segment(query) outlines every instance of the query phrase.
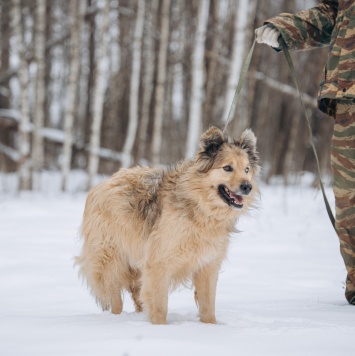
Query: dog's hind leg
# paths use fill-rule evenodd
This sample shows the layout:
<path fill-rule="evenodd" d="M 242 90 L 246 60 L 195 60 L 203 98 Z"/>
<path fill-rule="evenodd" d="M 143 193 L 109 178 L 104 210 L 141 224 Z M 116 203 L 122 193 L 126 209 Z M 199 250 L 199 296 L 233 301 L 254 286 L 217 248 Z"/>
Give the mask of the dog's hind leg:
<path fill-rule="evenodd" d="M 142 312 L 143 308 L 142 304 L 140 300 L 141 280 L 141 272 L 138 270 L 130 269 L 130 275 L 131 273 L 130 279 L 129 290 L 131 294 L 132 299 L 134 303 L 136 313 L 137 312 Z"/>
<path fill-rule="evenodd" d="M 122 288 L 119 283 L 110 276 L 104 275 L 106 274 L 96 272 L 92 274 L 90 279 L 88 280 L 92 293 L 95 297 L 97 302 L 101 307 L 105 311 L 110 311 L 114 314 L 120 314 L 123 308 L 122 293 Z"/>
<path fill-rule="evenodd" d="M 212 264 L 204 267 L 196 273 L 193 277 L 193 282 L 195 286 L 195 301 L 199 308 L 200 322 L 216 324 L 215 311 L 215 303 L 216 289 L 220 264 Z"/>
<path fill-rule="evenodd" d="M 143 307 L 141 302 L 140 299 L 140 288 L 131 288 L 130 290 L 132 299 L 134 303 L 136 313 L 137 312 L 141 312 L 143 311 Z"/>
<path fill-rule="evenodd" d="M 90 264 L 86 263 L 86 268 L 84 274 L 92 293 L 95 297 L 98 304 L 101 306 L 103 310 L 108 310 L 115 314 L 120 314 L 123 308 L 122 291 L 125 287 L 125 282 L 120 271 L 120 266 L 119 261 L 115 258 L 113 253 L 108 254 L 107 251 L 97 250 L 95 256 L 90 257 Z"/>

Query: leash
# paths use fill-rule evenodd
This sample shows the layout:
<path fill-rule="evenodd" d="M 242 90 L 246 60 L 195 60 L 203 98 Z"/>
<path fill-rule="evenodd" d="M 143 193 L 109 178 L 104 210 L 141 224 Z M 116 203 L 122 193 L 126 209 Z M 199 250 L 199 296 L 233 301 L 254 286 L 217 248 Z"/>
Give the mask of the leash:
<path fill-rule="evenodd" d="M 336 231 L 335 220 L 334 216 L 330 207 L 325 191 L 323 183 L 322 184 L 320 165 L 319 160 L 316 149 L 315 144 L 314 138 L 310 121 L 301 93 L 295 71 L 294 67 L 293 62 L 288 49 L 282 37 L 280 37 L 281 42 L 284 54 L 287 62 L 296 88 L 299 95 L 300 100 L 302 107 L 303 113 L 306 119 L 308 128 L 309 130 L 309 134 L 310 140 L 314 155 L 317 164 L 318 176 L 322 193 L 328 216 L 330 220 L 335 231 Z"/>
<path fill-rule="evenodd" d="M 241 91 L 243 85 L 246 77 L 249 70 L 250 65 L 256 42 L 255 38 L 254 41 L 250 50 L 247 56 L 242 68 L 240 77 L 237 86 L 234 97 L 232 103 L 224 128 L 222 132 L 225 133 L 225 131 L 229 123 L 234 116 L 237 104 Z"/>
<path fill-rule="evenodd" d="M 335 219 L 329 204 L 325 191 L 323 183 L 322 184 L 320 165 L 318 155 L 316 150 L 314 138 L 310 121 L 301 93 L 292 59 L 289 52 L 286 44 L 280 35 L 279 41 L 281 45 L 284 54 L 290 70 L 293 81 L 299 95 L 303 113 L 306 119 L 309 132 L 311 146 L 316 160 L 318 175 L 319 180 L 323 198 L 329 218 L 335 231 L 336 231 L 335 223 Z M 241 91 L 241 90 L 249 69 L 256 42 L 255 38 L 252 46 L 247 56 L 242 68 L 241 73 L 233 100 L 226 122 L 223 131 L 223 134 L 234 115 L 237 104 Z"/>

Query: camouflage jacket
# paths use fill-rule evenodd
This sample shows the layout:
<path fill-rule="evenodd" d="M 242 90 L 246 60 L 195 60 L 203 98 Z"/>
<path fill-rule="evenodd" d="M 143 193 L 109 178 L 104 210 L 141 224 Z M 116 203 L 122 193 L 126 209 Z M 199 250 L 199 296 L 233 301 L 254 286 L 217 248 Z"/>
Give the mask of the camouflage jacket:
<path fill-rule="evenodd" d="M 265 22 L 273 25 L 278 29 L 290 50 L 304 50 L 326 46 L 330 46 L 326 66 L 324 72 L 324 80 L 321 82 L 318 103 L 321 110 L 331 115 L 333 114 L 332 109 L 335 100 L 354 100 L 355 94 L 355 1 L 351 0 L 320 0 L 317 6 L 313 8 L 293 14 L 283 13 Z"/>

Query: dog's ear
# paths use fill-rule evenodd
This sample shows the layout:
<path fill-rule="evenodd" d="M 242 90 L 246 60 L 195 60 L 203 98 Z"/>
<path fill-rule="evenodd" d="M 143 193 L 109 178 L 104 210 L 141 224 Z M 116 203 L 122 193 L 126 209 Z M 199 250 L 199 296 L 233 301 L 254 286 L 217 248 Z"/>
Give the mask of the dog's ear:
<path fill-rule="evenodd" d="M 224 137 L 222 131 L 217 128 L 212 126 L 206 132 L 201 135 L 200 142 L 200 148 L 199 153 L 209 157 L 214 157 L 224 142 Z"/>
<path fill-rule="evenodd" d="M 260 168 L 259 165 L 259 156 L 256 148 L 256 144 L 257 140 L 256 137 L 251 129 L 246 129 L 241 135 L 240 139 L 237 143 L 237 145 L 241 147 L 248 154 L 249 160 L 252 166 L 255 173 L 258 173 Z"/>
<path fill-rule="evenodd" d="M 215 158 L 220 148 L 225 141 L 222 131 L 215 127 L 210 127 L 206 132 L 201 135 L 200 140 L 200 144 L 199 151 L 197 157 L 199 164 L 200 162 L 199 172 L 204 173 L 210 170 L 213 164 Z"/>

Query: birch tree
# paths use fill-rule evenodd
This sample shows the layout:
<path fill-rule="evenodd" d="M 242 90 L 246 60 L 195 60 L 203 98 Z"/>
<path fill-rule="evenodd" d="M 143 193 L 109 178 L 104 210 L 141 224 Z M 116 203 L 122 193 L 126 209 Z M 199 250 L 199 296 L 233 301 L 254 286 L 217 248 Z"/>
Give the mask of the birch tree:
<path fill-rule="evenodd" d="M 146 149 L 148 130 L 150 110 L 150 105 L 152 98 L 154 83 L 153 85 L 155 62 L 154 39 L 155 24 L 154 21 L 158 6 L 158 0 L 152 0 L 150 4 L 150 8 L 148 12 L 145 31 L 144 51 L 143 52 L 144 64 L 143 89 L 143 93 L 141 117 L 139 131 L 139 137 L 138 158 L 140 159 L 144 156 Z"/>
<path fill-rule="evenodd" d="M 88 170 L 89 175 L 88 184 L 88 189 L 92 186 L 95 176 L 98 172 L 99 160 L 100 138 L 104 99 L 106 86 L 105 81 L 106 67 L 106 58 L 108 50 L 108 34 L 109 22 L 110 0 L 105 0 L 104 7 L 102 14 L 102 24 L 100 29 L 98 46 L 96 64 L 95 85 L 93 99 L 93 117 L 91 130 L 89 159 Z"/>
<path fill-rule="evenodd" d="M 33 137 L 32 144 L 32 156 L 33 172 L 36 174 L 42 170 L 44 165 L 44 145 L 42 133 L 42 129 L 44 125 L 45 105 L 45 42 L 46 20 L 46 0 L 36 0 L 36 11 L 35 34 L 35 60 L 37 68 L 36 75 L 36 91 L 34 115 L 34 128 L 32 136 Z M 35 189 L 40 189 L 39 177 L 32 182 L 36 185 Z"/>
<path fill-rule="evenodd" d="M 129 115 L 128 129 L 127 131 L 125 143 L 123 148 L 122 165 L 124 167 L 129 167 L 132 161 L 132 151 L 137 132 L 139 111 L 139 87 L 140 81 L 141 59 L 142 38 L 144 25 L 145 4 L 145 0 L 138 0 L 137 12 L 134 33 L 133 43 L 132 64 L 130 86 Z"/>
<path fill-rule="evenodd" d="M 72 155 L 73 133 L 73 126 L 76 112 L 78 95 L 77 96 L 78 91 L 80 74 L 80 37 L 82 22 L 82 14 L 83 12 L 82 7 L 83 1 L 77 0 L 71 0 L 70 5 L 70 24 L 71 28 L 70 47 L 70 57 L 69 76 L 66 94 L 67 92 L 66 103 L 66 108 L 64 120 L 65 139 L 63 149 L 62 174 L 61 188 L 63 191 L 67 189 L 68 177 L 70 170 Z"/>
<path fill-rule="evenodd" d="M 30 149 L 30 131 L 31 127 L 30 122 L 28 91 L 29 80 L 28 65 L 26 59 L 26 51 L 22 21 L 21 0 L 14 0 L 13 5 L 13 16 L 12 26 L 15 39 L 15 50 L 18 55 L 20 61 L 18 75 L 20 84 L 19 101 L 20 114 L 19 133 L 18 147 L 19 155 L 18 171 L 19 175 L 19 190 L 28 190 L 32 189 Z"/>
<path fill-rule="evenodd" d="M 85 111 L 86 122 L 91 123 L 92 121 L 92 105 L 95 77 L 94 79 L 95 69 L 95 55 L 96 51 L 95 40 L 96 25 L 95 18 L 95 13 L 89 11 L 85 18 L 87 24 L 86 31 L 88 38 L 88 55 L 87 62 L 88 70 L 86 88 L 86 99 L 87 97 Z M 91 125 L 84 125 L 84 138 L 85 142 L 90 141 L 90 133 Z M 87 9 L 89 9 L 93 6 L 92 3 L 93 0 L 87 0 Z"/>
<path fill-rule="evenodd" d="M 10 12 L 13 5 L 9 2 L 0 2 L 0 34 L 1 32 L 0 41 L 0 77 L 9 69 L 10 59 L 10 45 L 11 27 L 8 22 L 11 17 Z M 17 121 L 13 119 L 10 124 L 8 120 L 5 121 L 0 113 L 0 144 L 3 143 L 4 145 L 13 149 L 14 145 L 13 135 L 11 131 L 15 130 L 17 126 Z M 10 109 L 10 93 L 9 80 L 4 80 L 0 85 L 0 112 Z M 0 170 L 7 172 L 16 170 L 16 165 L 14 161 L 0 149 Z"/>
<path fill-rule="evenodd" d="M 246 27 L 248 22 L 248 18 L 249 4 L 250 0 L 239 0 L 238 8 L 236 8 L 234 21 L 233 32 L 233 37 L 232 54 L 231 59 L 228 79 L 226 92 L 225 97 L 225 103 L 223 112 L 222 117 L 225 123 L 227 120 L 228 116 L 234 97 L 237 86 L 238 81 L 240 76 L 243 63 L 246 32 Z M 231 111 L 231 119 L 233 118 L 235 113 Z"/>
<path fill-rule="evenodd" d="M 213 35 L 211 39 L 212 44 L 211 45 L 210 54 L 208 60 L 208 69 L 206 75 L 205 94 L 205 98 L 203 112 L 203 118 L 202 118 L 204 129 L 208 128 L 212 123 L 215 116 L 216 96 L 218 96 L 215 89 L 216 85 L 216 74 L 218 71 L 218 57 L 220 53 L 222 43 L 221 36 L 223 29 L 220 13 L 220 1 L 213 1 L 211 3 L 212 11 L 211 21 L 213 28 Z"/>
<path fill-rule="evenodd" d="M 200 2 L 197 20 L 197 28 L 195 40 L 195 46 L 192 58 L 192 62 L 191 66 L 192 74 L 191 95 L 189 111 L 189 117 L 185 157 L 189 158 L 193 156 L 197 147 L 200 133 L 202 107 L 203 101 L 204 68 L 204 61 L 205 43 L 208 19 L 209 12 L 210 0 L 201 0 Z"/>
<path fill-rule="evenodd" d="M 165 85 L 166 81 L 166 66 L 169 34 L 170 12 L 170 0 L 163 0 L 162 3 L 161 28 L 160 33 L 160 41 L 158 57 L 157 71 L 157 78 L 155 98 L 154 123 L 152 145 L 152 163 L 157 165 L 160 161 L 160 154 L 162 139 L 163 118 L 164 110 Z"/>

